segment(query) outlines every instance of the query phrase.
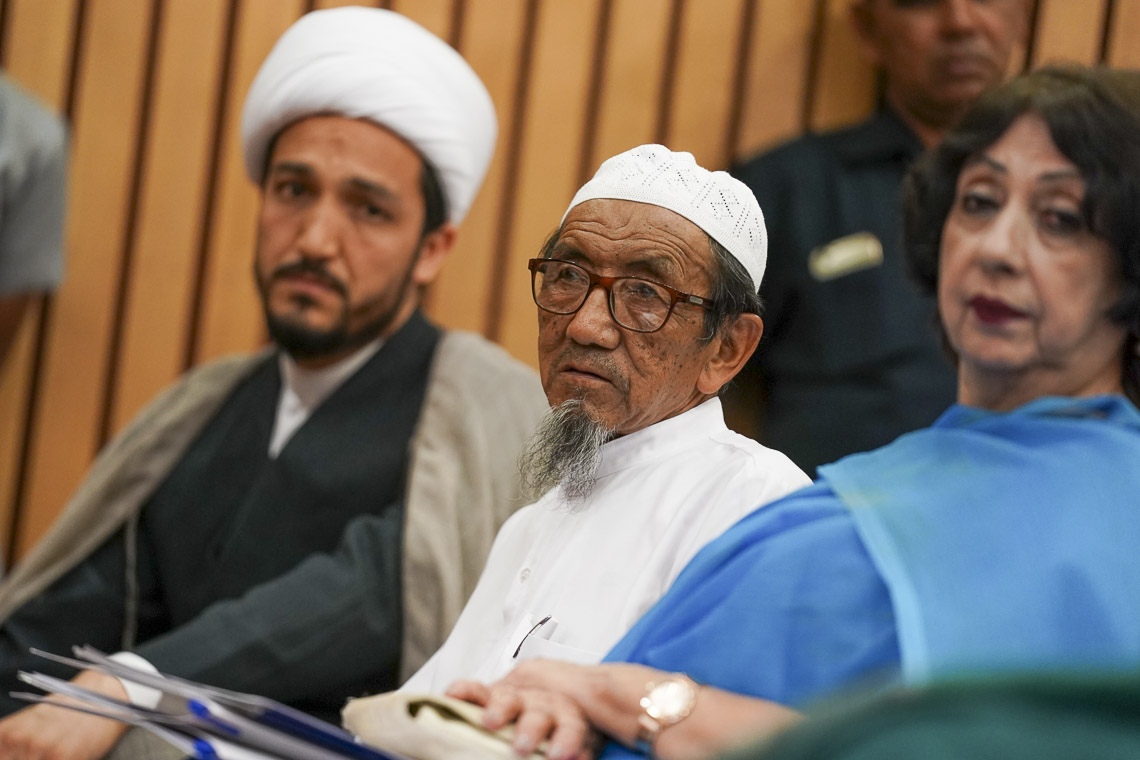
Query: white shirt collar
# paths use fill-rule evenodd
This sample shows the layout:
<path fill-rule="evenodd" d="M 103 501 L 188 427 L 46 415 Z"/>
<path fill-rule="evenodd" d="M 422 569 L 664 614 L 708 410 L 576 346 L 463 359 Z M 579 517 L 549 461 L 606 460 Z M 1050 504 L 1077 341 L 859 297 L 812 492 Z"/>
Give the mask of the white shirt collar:
<path fill-rule="evenodd" d="M 711 434 L 726 430 L 720 398 L 714 397 L 679 415 L 660 421 L 643 429 L 607 442 L 602 448 L 597 476 L 601 478 L 631 467 L 641 465 L 699 445 Z"/>
<path fill-rule="evenodd" d="M 269 447 L 269 456 L 274 459 L 318 406 L 377 352 L 383 343 L 383 339 L 377 338 L 347 357 L 329 366 L 318 369 L 307 369 L 299 366 L 293 358 L 284 352 L 279 353 L 279 364 L 282 382 L 274 428 Z"/>

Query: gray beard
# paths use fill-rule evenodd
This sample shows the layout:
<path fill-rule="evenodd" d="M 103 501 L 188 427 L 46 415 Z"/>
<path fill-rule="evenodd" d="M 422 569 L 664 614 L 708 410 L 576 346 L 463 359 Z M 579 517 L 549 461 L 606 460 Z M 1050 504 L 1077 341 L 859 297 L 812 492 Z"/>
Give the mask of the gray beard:
<path fill-rule="evenodd" d="M 519 462 L 524 493 L 532 501 L 556 486 L 560 485 L 568 507 L 572 510 L 580 506 L 591 493 L 594 487 L 603 444 L 614 438 L 614 431 L 591 417 L 580 399 L 571 399 L 551 409 L 523 450 Z"/>

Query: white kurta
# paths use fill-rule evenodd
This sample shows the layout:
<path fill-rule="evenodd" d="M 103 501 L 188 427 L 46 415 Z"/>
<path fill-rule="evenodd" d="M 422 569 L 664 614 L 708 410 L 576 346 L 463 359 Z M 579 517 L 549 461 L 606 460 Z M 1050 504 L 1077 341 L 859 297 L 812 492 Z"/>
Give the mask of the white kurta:
<path fill-rule="evenodd" d="M 727 429 L 719 399 L 713 399 L 685 413 L 604 445 L 595 490 L 585 503 L 570 512 L 558 487 L 511 517 L 499 531 L 478 585 L 444 645 L 402 688 L 406 690 L 440 692 L 460 677 L 495 681 L 521 660 L 538 656 L 595 664 L 654 603 L 699 549 L 752 510 L 811 482 L 787 457 Z"/>

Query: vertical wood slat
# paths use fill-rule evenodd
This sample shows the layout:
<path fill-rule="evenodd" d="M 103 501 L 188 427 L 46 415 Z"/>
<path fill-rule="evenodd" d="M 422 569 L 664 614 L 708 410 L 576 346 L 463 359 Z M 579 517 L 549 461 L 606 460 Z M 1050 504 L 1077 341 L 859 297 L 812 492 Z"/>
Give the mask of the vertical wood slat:
<path fill-rule="evenodd" d="M 585 164 L 587 176 L 583 178 L 580 170 L 578 178 L 584 180 L 607 158 L 628 149 L 653 140 L 658 105 L 662 100 L 671 6 L 671 0 L 613 0 L 609 19 L 610 29 L 606 40 L 594 126 L 593 142 Z"/>
<path fill-rule="evenodd" d="M 518 146 L 513 121 L 517 79 L 520 74 L 517 55 L 523 44 L 526 0 L 465 0 L 464 20 L 458 47 L 488 88 L 496 108 L 499 131 L 495 153 L 482 188 L 460 228 L 456 246 L 430 293 L 431 314 L 444 326 L 486 333 L 491 327 L 492 296 L 495 282 L 500 275 L 497 245 L 500 239 L 499 228 L 508 194 L 513 191 L 514 177 L 508 175 L 511 159 Z"/>
<path fill-rule="evenodd" d="M 821 130 L 856 121 L 871 111 L 874 103 L 875 76 L 863 59 L 857 37 L 848 17 L 849 3 L 844 0 L 826 0 L 823 28 L 819 30 L 821 46 L 819 51 L 816 71 L 818 79 L 813 93 L 815 101 L 810 104 L 810 127 Z"/>
<path fill-rule="evenodd" d="M 1140 7 L 1140 0 L 1116 0 L 1114 7 L 1114 15 L 1112 19 L 1111 30 L 1106 59 L 1111 66 L 1140 68 Z"/>
<path fill-rule="evenodd" d="M 127 232 L 124 228 L 131 177 L 135 161 L 136 132 L 149 20 L 133 0 L 104 0 L 89 6 L 82 35 L 83 52 L 72 134 L 71 194 L 69 209 L 68 275 L 55 300 L 52 329 L 48 338 L 39 404 L 45 412 L 38 421 L 30 448 L 25 510 L 27 517 L 17 538 L 21 552 L 49 524 L 84 473 L 96 448 L 104 400 L 102 382 L 106 375 L 120 255 Z"/>
<path fill-rule="evenodd" d="M 1063 61 L 1090 64 L 1097 62 L 1099 58 L 1103 27 L 1105 23 L 1106 0 L 1084 0 L 1080 3 L 1074 3 L 1070 0 L 1040 0 L 1033 62 L 1035 66 L 1046 63 Z"/>
<path fill-rule="evenodd" d="M 144 157 L 133 267 L 128 285 L 120 377 L 113 407 L 113 429 L 121 429 L 144 405 L 183 371 L 184 351 L 197 265 L 199 229 L 207 197 L 211 143 L 226 13 L 226 0 L 168 0 L 163 14 L 150 119 L 150 136 Z"/>
<path fill-rule="evenodd" d="M 181 0 L 161 0 L 162 26 L 149 121 L 139 121 L 148 27 L 139 0 L 84 0 L 85 22 L 78 36 L 71 33 L 79 0 L 2 0 L 5 28 L 3 56 L 13 77 L 51 104 L 65 105 L 71 61 L 80 56 L 73 153 L 68 276 L 45 321 L 44 357 L 30 442 L 10 420 L 25 417 L 35 340 L 27 335 L 0 380 L 0 514 L 7 507 L 25 446 L 29 453 L 21 546 L 27 546 L 54 514 L 93 455 L 105 398 L 112 397 L 115 428 L 187 363 L 260 345 L 264 330 L 251 276 L 257 194 L 244 175 L 237 127 L 247 86 L 262 58 L 283 29 L 306 9 L 363 3 L 402 11 L 458 46 L 489 86 L 500 117 L 500 142 L 486 183 L 461 230 L 457 249 L 431 293 L 430 313 L 443 324 L 491 333 L 523 360 L 535 363 L 535 313 L 523 264 L 555 224 L 585 171 L 633 144 L 664 138 L 717 167 L 790 137 L 806 127 L 824 128 L 860 118 L 873 107 L 875 83 L 846 17 L 847 0 L 817 0 L 783 0 Z M 1091 62 L 1102 56 L 1113 65 L 1140 66 L 1140 0 L 1033 0 L 1040 11 L 1029 46 L 1033 62 L 1063 56 Z M 107 367 L 116 308 L 125 316 L 117 366 Z M 145 161 L 136 200 L 129 198 L 130 178 L 137 160 Z M 124 275 L 120 254 L 133 234 L 132 266 Z M 132 201 L 139 210 L 134 231 L 123 228 Z M 141 122 L 151 131 L 142 147 L 134 135 Z M 119 277 L 127 284 L 124 303 L 115 302 Z"/>
<path fill-rule="evenodd" d="M 159 39 L 159 31 L 163 16 L 163 0 L 150 0 L 149 25 L 143 63 L 143 76 L 139 99 L 135 155 L 128 191 L 129 195 L 124 220 L 125 232 L 118 267 L 119 276 L 116 288 L 104 383 L 103 406 L 98 429 L 97 446 L 101 448 L 110 438 L 114 417 L 115 398 L 119 384 L 123 360 L 122 348 L 125 334 L 129 331 L 126 321 L 130 283 L 136 257 L 137 232 L 140 222 L 139 210 L 145 162 L 144 155 L 149 145 L 151 129 L 149 114 L 155 90 L 155 78 Z"/>
<path fill-rule="evenodd" d="M 672 112 L 665 144 L 676 150 L 691 152 L 699 164 L 709 168 L 723 168 L 730 161 L 730 147 L 725 143 L 726 129 L 720 125 L 726 125 L 733 111 L 731 99 L 734 95 L 739 20 L 742 12 L 742 0 L 719 0 L 716 14 L 701 11 L 707 4 L 700 2 L 690 2 L 685 5 L 678 51 L 678 61 L 673 95 L 670 101 Z"/>
<path fill-rule="evenodd" d="M 389 7 L 394 11 L 406 16 L 446 41 L 451 39 L 452 5 L 453 0 L 395 0 Z"/>
<path fill-rule="evenodd" d="M 814 15 L 810 11 L 810 3 L 803 0 L 763 0 L 754 16 L 749 60 L 746 68 L 742 122 L 734 152 L 734 158 L 748 157 L 803 129 L 806 125 L 801 122 L 802 104 L 807 88 Z"/>

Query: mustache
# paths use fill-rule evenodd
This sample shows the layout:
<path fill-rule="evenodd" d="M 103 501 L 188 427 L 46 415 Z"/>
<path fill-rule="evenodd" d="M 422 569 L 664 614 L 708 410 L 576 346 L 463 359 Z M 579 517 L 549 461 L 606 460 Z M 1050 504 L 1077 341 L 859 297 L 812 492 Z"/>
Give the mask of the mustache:
<path fill-rule="evenodd" d="M 306 275 L 318 280 L 325 285 L 347 299 L 349 294 L 347 286 L 338 278 L 333 275 L 320 260 L 302 258 L 295 261 L 279 265 L 271 272 L 269 277 L 270 281 L 301 275 Z"/>
<path fill-rule="evenodd" d="M 595 371 L 605 377 L 623 392 L 628 390 L 628 379 L 612 356 L 605 352 L 580 346 L 576 344 L 571 344 L 564 349 L 557 359 L 556 366 L 563 367 L 569 365 L 575 365 Z"/>

